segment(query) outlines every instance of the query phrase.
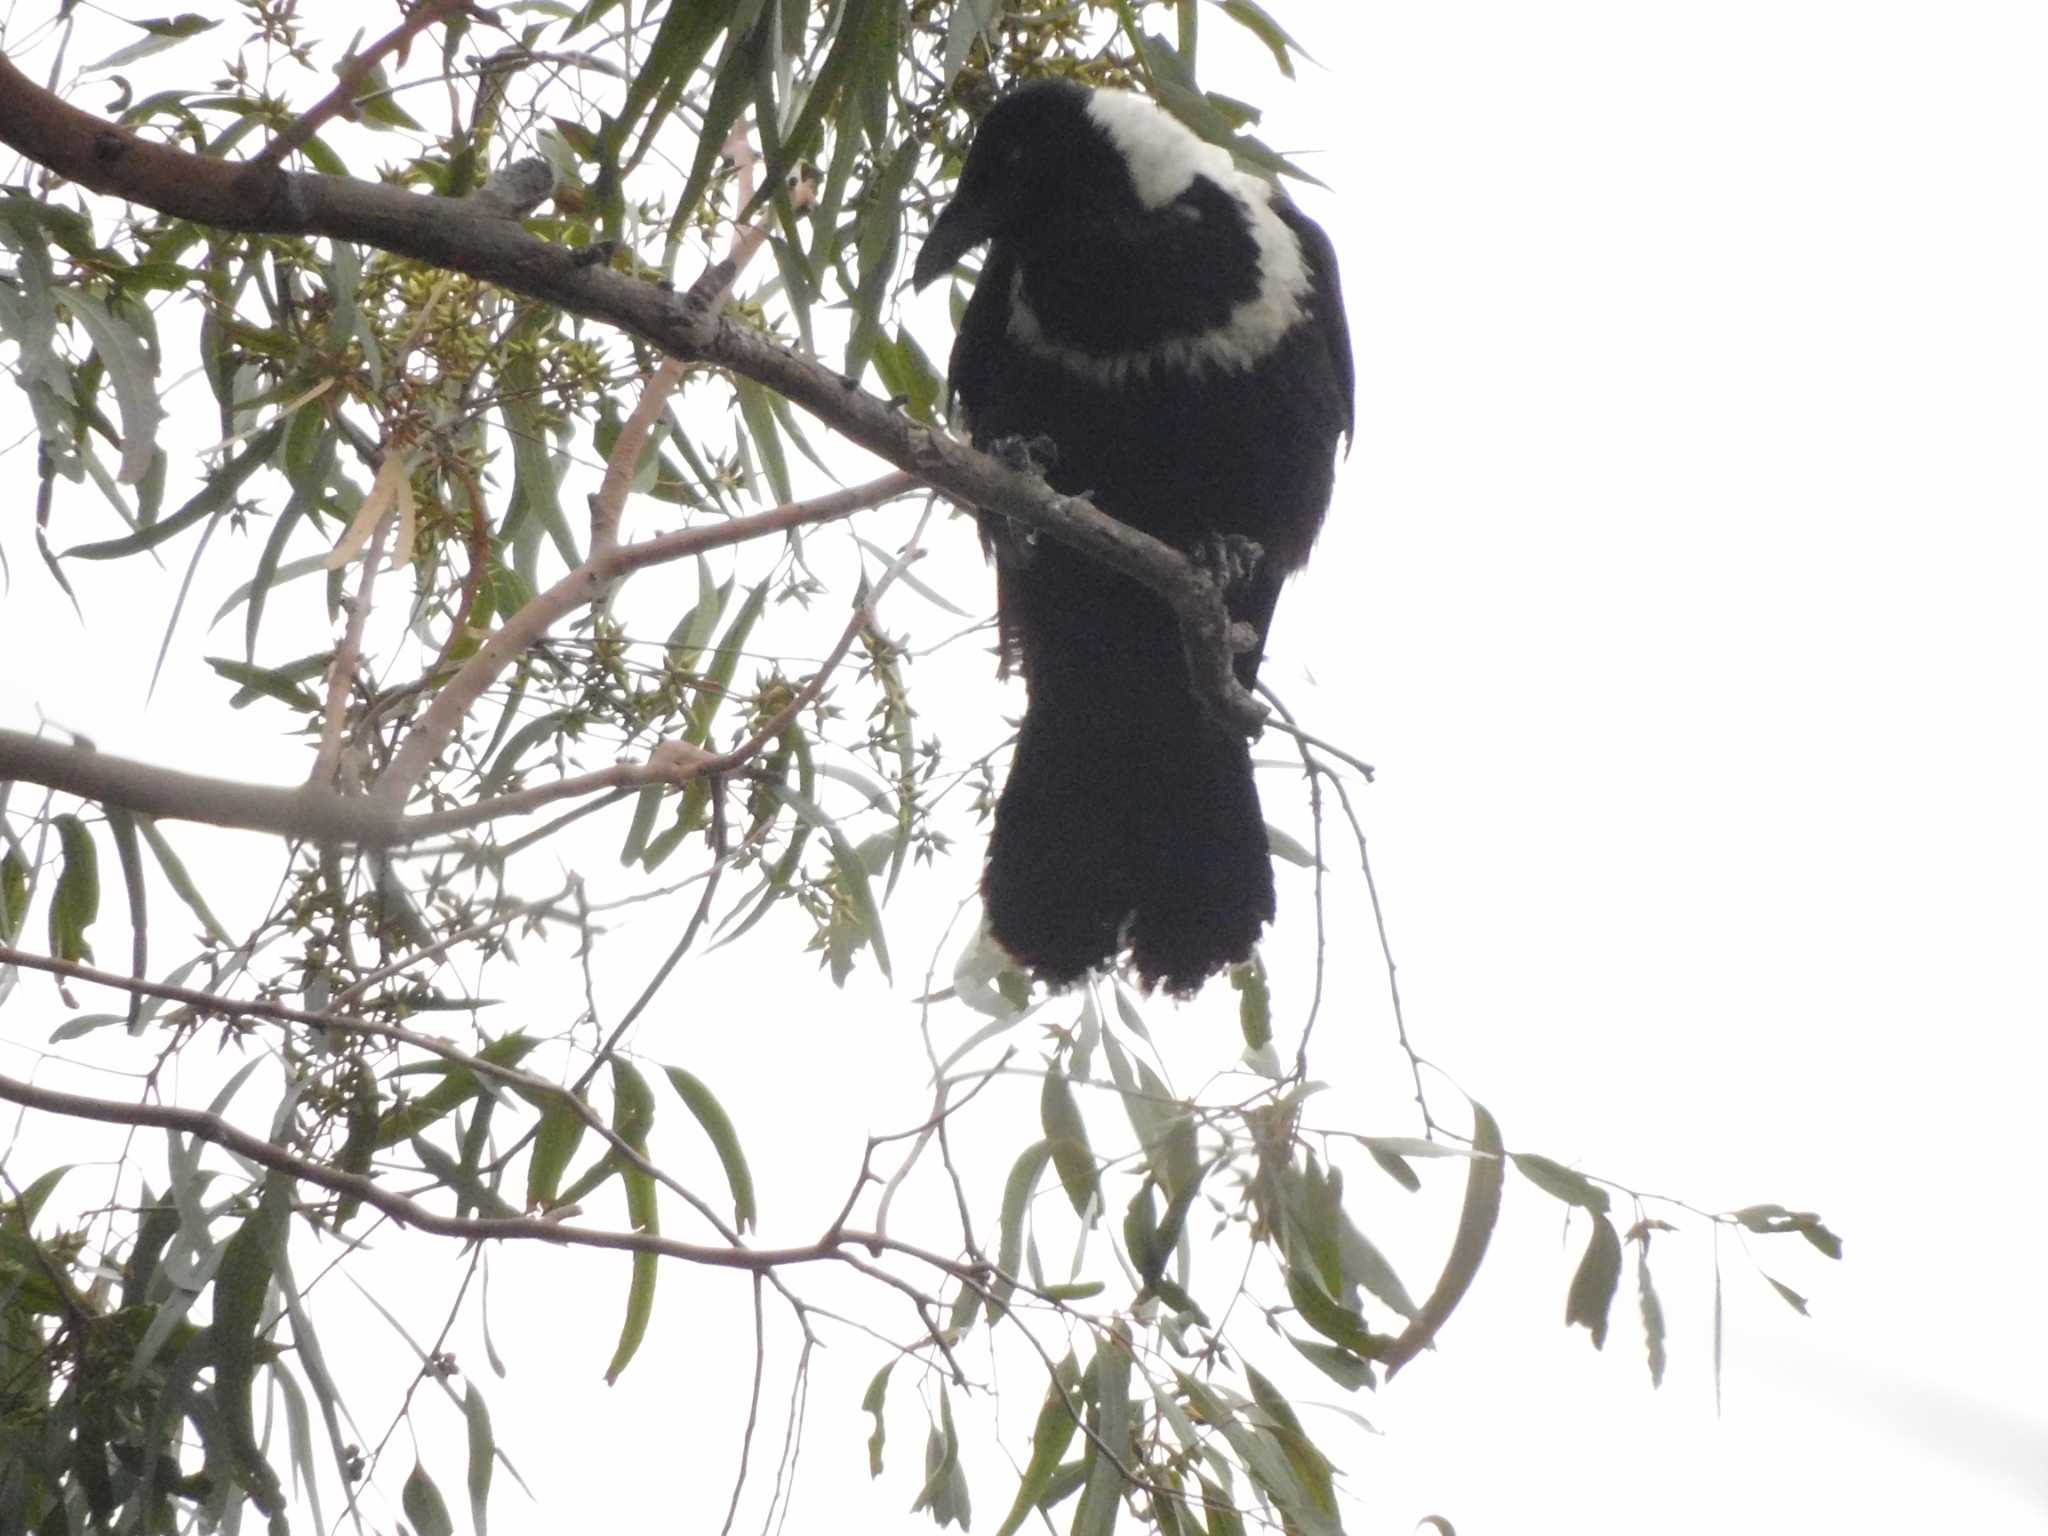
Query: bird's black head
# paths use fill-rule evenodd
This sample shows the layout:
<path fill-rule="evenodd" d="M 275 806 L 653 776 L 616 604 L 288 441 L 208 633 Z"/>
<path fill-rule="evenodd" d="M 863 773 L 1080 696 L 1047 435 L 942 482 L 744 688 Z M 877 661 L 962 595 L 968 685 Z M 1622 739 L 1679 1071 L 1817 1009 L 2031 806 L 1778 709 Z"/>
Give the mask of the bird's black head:
<path fill-rule="evenodd" d="M 1092 92 L 1065 80 L 1027 83 L 1006 95 L 992 108 L 975 134 L 952 200 L 933 227 L 916 261 L 912 279 L 920 289 L 956 264 L 968 250 L 991 239 L 1028 239 L 1036 232 L 1112 216 L 1121 208 L 1137 206 L 1130 171 L 1122 156 L 1088 110 Z"/>

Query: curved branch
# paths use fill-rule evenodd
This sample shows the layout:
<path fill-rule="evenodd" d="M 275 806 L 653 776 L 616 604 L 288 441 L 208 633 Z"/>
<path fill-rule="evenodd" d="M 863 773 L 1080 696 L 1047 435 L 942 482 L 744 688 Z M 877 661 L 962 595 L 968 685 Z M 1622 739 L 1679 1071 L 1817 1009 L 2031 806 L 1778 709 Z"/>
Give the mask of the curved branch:
<path fill-rule="evenodd" d="M 706 773 L 730 771 L 744 759 L 738 752 L 687 759 L 675 752 L 659 752 L 646 764 L 623 764 L 454 809 L 408 817 L 399 814 L 400 787 L 416 783 L 490 683 L 559 619 L 597 597 L 611 581 L 630 572 L 772 533 L 842 518 L 916 488 L 914 476 L 899 471 L 858 486 L 718 524 L 672 532 L 605 551 L 517 610 L 441 689 L 379 779 L 380 794 L 350 797 L 319 784 L 285 788 L 192 774 L 16 731 L 0 730 L 0 782 L 20 780 L 156 817 L 370 848 L 392 847 L 537 809 L 555 800 L 608 788 L 681 783 Z"/>
<path fill-rule="evenodd" d="M 600 1229 L 519 1217 L 454 1217 L 441 1214 L 368 1178 L 329 1166 L 239 1128 L 211 1111 L 77 1095 L 0 1075 L 0 1100 L 43 1112 L 104 1123 L 175 1130 L 219 1146 L 247 1160 L 333 1192 L 357 1198 L 403 1225 L 438 1235 L 473 1241 L 532 1241 L 558 1246 L 645 1252 L 702 1265 L 765 1274 L 784 1266 L 823 1262 L 846 1263 L 901 1287 L 902 1282 L 865 1264 L 857 1251 L 890 1252 L 927 1264 L 956 1279 L 971 1280 L 986 1272 L 877 1233 L 838 1229 L 810 1244 L 758 1249 L 688 1243 L 656 1233 Z"/>
<path fill-rule="evenodd" d="M 1221 590 L 1210 575 L 1171 546 L 946 435 L 923 426 L 836 373 L 717 313 L 715 283 L 681 295 L 591 262 L 582 253 L 541 240 L 494 209 L 344 177 L 270 171 L 196 155 L 150 140 L 78 108 L 40 87 L 0 56 L 0 142 L 79 185 L 198 223 L 255 233 L 323 236 L 361 243 L 475 277 L 615 327 L 677 357 L 729 369 L 784 395 L 842 435 L 959 502 L 1014 521 L 1068 543 L 1139 582 L 1169 603 L 1180 620 L 1194 689 L 1220 717 L 1252 733 L 1266 713 L 1234 676 L 1233 628 Z"/>

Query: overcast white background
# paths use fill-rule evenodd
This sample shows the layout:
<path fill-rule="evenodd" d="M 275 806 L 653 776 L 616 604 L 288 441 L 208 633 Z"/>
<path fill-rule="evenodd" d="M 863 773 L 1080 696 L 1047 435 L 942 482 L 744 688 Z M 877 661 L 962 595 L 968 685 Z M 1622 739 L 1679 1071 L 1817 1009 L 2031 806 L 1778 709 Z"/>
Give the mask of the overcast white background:
<path fill-rule="evenodd" d="M 1668 1380 L 1650 1392 L 1626 1282 L 1604 1354 L 1560 1324 L 1578 1239 L 1560 1244 L 1556 1204 L 1514 1181 L 1491 1262 L 1435 1352 L 1357 1407 L 1385 1434 L 1340 1440 L 1352 1529 L 1398 1533 L 1433 1511 L 1482 1533 L 2048 1531 L 2048 1417 L 2037 1217 L 2048 992 L 2048 728 L 2043 699 L 2048 470 L 2048 13 L 2033 5 L 1776 3 L 1275 5 L 1324 66 L 1287 88 L 1259 60 L 1211 75 L 1272 107 L 1263 133 L 1331 185 L 1300 194 L 1339 248 L 1359 370 L 1358 433 L 1316 561 L 1283 602 L 1269 677 L 1380 774 L 1362 799 L 1416 1043 L 1498 1114 L 1510 1142 L 1715 1209 L 1768 1199 L 1819 1209 L 1848 1245 L 1835 1266 L 1792 1237 L 1751 1242 L 1757 1261 L 1812 1300 L 1800 1320 L 1728 1242 L 1725 1410 L 1714 1412 L 1707 1239 L 1678 1236 L 1654 1252 L 1673 1332 Z M 676 1276 L 635 1369 L 603 1388 L 618 1269 L 552 1257 L 495 1269 L 493 1321 L 514 1376 L 489 1388 L 502 1440 L 545 1499 L 537 1511 L 500 1483 L 497 1530 L 701 1528 L 721 1510 L 749 1349 L 739 1284 Z M 862 1130 L 915 1123 L 922 1086 L 862 1077 L 901 1052 L 932 931 L 902 917 L 899 995 L 762 991 L 778 940 L 755 946 L 751 981 L 683 1004 L 758 1159 L 766 1203 L 834 1205 Z M 194 734 L 176 694 L 141 703 L 157 631 L 93 600 L 81 627 L 33 557 L 19 468 L 0 633 L 0 722 L 31 725 L 38 706 L 129 754 L 219 770 L 223 736 Z M 821 1364 L 792 1529 L 908 1529 L 924 1424 L 904 1393 L 885 1481 L 868 1483 L 857 1395 L 880 1358 L 848 1340 Z M 1344 982 L 1318 1042 L 1317 1072 L 1360 1096 L 1367 1130 L 1412 1131 L 1355 892 L 1335 935 Z M 1386 1219 L 1437 1233 L 1396 1254 L 1426 1287 L 1456 1195 L 1441 1174 Z M 975 1482 L 977 1529 L 993 1529 L 1010 1488 L 995 1464 Z M 1307 916 L 1298 883 L 1275 946 L 1299 955 Z M 9 1010 L 11 1044 L 41 1031 L 24 991 Z M 773 1019 L 768 1070 L 747 1052 L 752 1019 Z M 812 1132 L 788 1164 L 771 1147 L 776 1124 Z"/>

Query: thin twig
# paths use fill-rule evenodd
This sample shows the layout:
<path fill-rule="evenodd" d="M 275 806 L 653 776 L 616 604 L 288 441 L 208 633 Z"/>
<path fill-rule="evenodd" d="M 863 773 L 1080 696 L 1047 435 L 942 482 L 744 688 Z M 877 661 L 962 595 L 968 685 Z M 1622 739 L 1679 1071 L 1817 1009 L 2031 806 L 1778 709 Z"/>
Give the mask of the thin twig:
<path fill-rule="evenodd" d="M 395 500 L 380 519 L 365 555 L 356 592 L 348 608 L 348 619 L 328 669 L 321 739 L 309 782 L 317 787 L 354 788 L 341 783 L 338 775 L 348 695 L 353 686 L 361 658 L 363 637 L 372 609 L 375 584 L 382 566 L 386 539 L 398 516 L 398 505 Z"/>
<path fill-rule="evenodd" d="M 427 27 L 449 19 L 467 10 L 470 0 L 421 0 L 400 24 L 340 67 L 336 85 L 316 105 L 301 115 L 246 164 L 247 171 L 269 171 L 279 167 L 289 155 L 307 143 L 332 118 L 351 114 L 364 85 L 385 57 L 395 55 L 402 59 L 412 39 Z"/>

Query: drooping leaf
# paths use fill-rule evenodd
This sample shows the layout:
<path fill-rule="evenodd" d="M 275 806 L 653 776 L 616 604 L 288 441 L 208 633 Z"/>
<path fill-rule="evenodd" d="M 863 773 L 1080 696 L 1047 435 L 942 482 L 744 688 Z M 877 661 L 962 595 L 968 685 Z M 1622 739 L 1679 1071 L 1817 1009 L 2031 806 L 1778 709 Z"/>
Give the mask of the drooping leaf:
<path fill-rule="evenodd" d="M 998 1302 L 1006 1301 L 1021 1263 L 1029 1204 L 1052 1149 L 1051 1141 L 1041 1138 L 1019 1154 L 1006 1181 L 999 1217 L 998 1275 L 991 1284 L 991 1293 Z"/>
<path fill-rule="evenodd" d="M 651 1316 L 660 1257 L 652 1252 L 636 1251 L 632 1256 L 632 1272 L 620 1337 L 604 1377 L 608 1385 L 614 1383 L 639 1349 Z M 647 1135 L 654 1117 L 654 1098 L 642 1074 L 629 1062 L 615 1055 L 611 1060 L 614 1095 L 613 1130 L 630 1148 L 645 1155 Z M 621 1168 L 630 1224 L 636 1232 L 659 1233 L 657 1189 L 653 1177 L 639 1168 L 628 1165 Z"/>
<path fill-rule="evenodd" d="M 1647 1247 L 1638 1250 L 1636 1266 L 1640 1312 L 1644 1330 L 1648 1367 L 1654 1389 L 1661 1386 L 1667 1360 L 1665 1343 L 1666 1327 L 1661 1301 L 1655 1289 L 1647 1263 Z"/>
<path fill-rule="evenodd" d="M 1773 1277 L 1767 1274 L 1763 1277 L 1793 1309 L 1803 1316 L 1809 1315 L 1806 1298 Z"/>
<path fill-rule="evenodd" d="M 443 1496 L 423 1465 L 416 1463 L 401 1489 L 401 1507 L 417 1536 L 452 1536 L 453 1524 Z"/>
<path fill-rule="evenodd" d="M 97 917 L 100 895 L 95 844 L 90 832 L 77 816 L 66 813 L 53 818 L 52 824 L 59 834 L 62 864 L 48 910 L 50 951 L 54 958 L 71 961 L 93 958 L 85 931 Z"/>
<path fill-rule="evenodd" d="M 860 1408 L 874 1417 L 874 1426 L 868 1441 L 868 1449 L 871 1478 L 880 1476 L 883 1469 L 883 1453 L 885 1441 L 885 1408 L 887 1383 L 895 1362 L 893 1360 L 881 1368 L 871 1380 L 864 1394 Z"/>
<path fill-rule="evenodd" d="M 1032 1433 L 1032 1450 L 1009 1513 L 997 1531 L 996 1536 L 1012 1536 L 1046 1494 L 1077 1428 L 1073 1407 L 1080 1389 L 1080 1372 L 1070 1351 L 1057 1366 Z"/>
<path fill-rule="evenodd" d="M 464 1385 L 463 1406 L 468 1445 L 466 1482 L 475 1536 L 488 1536 L 487 1501 L 495 1463 L 495 1441 L 487 1404 L 473 1381 Z"/>
<path fill-rule="evenodd" d="M 1051 1156 L 1075 1212 L 1085 1220 L 1099 1196 L 1099 1177 L 1085 1127 L 1070 1082 L 1056 1064 L 1048 1064 L 1042 1082 L 1040 1110 L 1042 1128 L 1049 1144 Z"/>
<path fill-rule="evenodd" d="M 1490 1113 L 1474 1102 L 1473 1157 L 1468 1172 L 1466 1193 L 1452 1250 L 1436 1286 L 1407 1327 L 1381 1355 L 1390 1377 L 1432 1341 L 1469 1287 L 1484 1256 L 1497 1220 L 1505 1173 L 1505 1162 L 1499 1129 Z"/>
<path fill-rule="evenodd" d="M 723 1168 L 734 1205 L 736 1227 L 743 1232 L 753 1227 L 757 1217 L 753 1182 L 743 1149 L 730 1119 L 709 1088 L 693 1075 L 678 1067 L 664 1068 L 673 1087 L 711 1141 Z"/>
<path fill-rule="evenodd" d="M 1612 1300 L 1619 1281 L 1622 1257 L 1619 1235 L 1605 1215 L 1593 1214 L 1593 1230 L 1584 1255 L 1569 1289 L 1566 1313 L 1566 1326 L 1583 1325 L 1588 1329 L 1596 1350 L 1604 1346 Z"/>

